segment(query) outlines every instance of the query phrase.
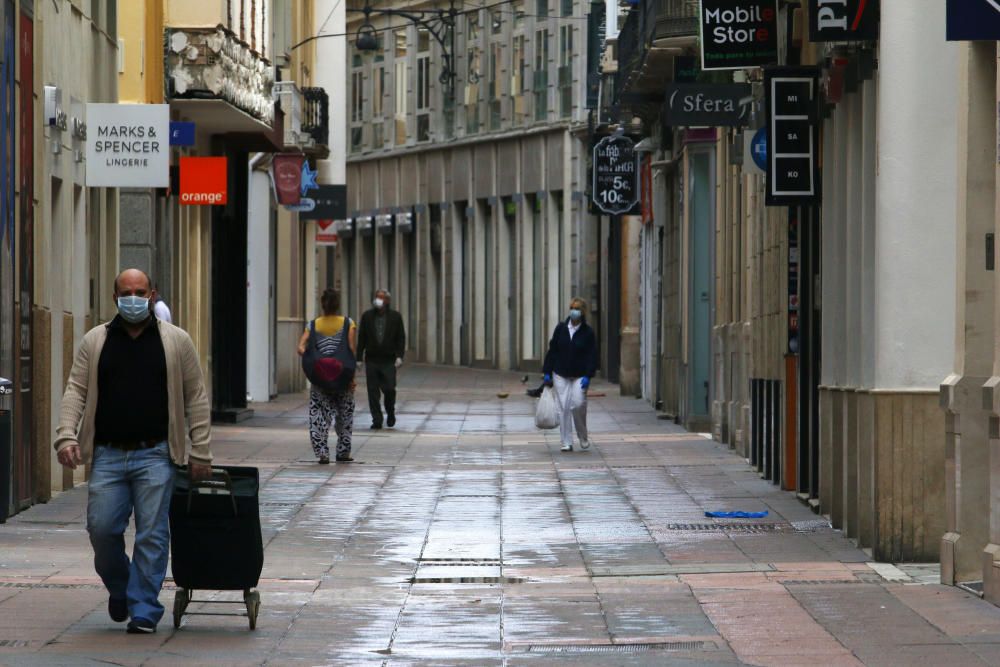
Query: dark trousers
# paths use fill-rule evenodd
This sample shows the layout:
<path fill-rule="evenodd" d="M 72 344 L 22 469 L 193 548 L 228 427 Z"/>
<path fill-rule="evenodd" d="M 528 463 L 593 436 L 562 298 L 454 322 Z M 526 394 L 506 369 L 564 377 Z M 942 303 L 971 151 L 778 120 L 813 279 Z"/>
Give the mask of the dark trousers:
<path fill-rule="evenodd" d="M 388 415 L 394 415 L 395 411 L 396 387 L 396 369 L 393 362 L 381 363 L 368 361 L 365 365 L 369 406 L 373 423 L 381 424 L 383 417 L 380 402 L 380 391 L 384 398 L 385 410 Z"/>

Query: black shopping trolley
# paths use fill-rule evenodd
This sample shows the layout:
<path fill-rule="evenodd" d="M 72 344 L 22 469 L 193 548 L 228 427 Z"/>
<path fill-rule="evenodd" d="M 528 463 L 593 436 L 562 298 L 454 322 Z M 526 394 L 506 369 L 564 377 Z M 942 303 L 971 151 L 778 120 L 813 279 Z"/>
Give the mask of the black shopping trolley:
<path fill-rule="evenodd" d="M 256 589 L 263 566 L 263 549 L 258 502 L 259 484 L 258 469 L 251 467 L 215 466 L 210 479 L 193 482 L 187 474 L 178 474 L 171 502 L 170 517 L 173 579 L 177 587 L 173 609 L 174 627 L 179 629 L 183 615 L 246 615 L 251 630 L 255 629 L 260 603 L 259 593 Z M 235 614 L 220 612 L 187 612 L 196 590 L 242 590 L 246 612 Z M 218 601 L 198 600 L 215 604 L 242 604 L 238 601 Z"/>

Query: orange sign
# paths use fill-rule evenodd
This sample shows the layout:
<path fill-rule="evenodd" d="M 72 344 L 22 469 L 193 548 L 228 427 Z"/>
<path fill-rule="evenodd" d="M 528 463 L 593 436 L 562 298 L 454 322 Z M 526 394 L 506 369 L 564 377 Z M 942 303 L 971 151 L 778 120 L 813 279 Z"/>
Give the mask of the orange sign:
<path fill-rule="evenodd" d="M 223 205 L 227 203 L 227 157 L 181 157 L 179 164 L 179 189 L 180 203 L 186 205 Z"/>

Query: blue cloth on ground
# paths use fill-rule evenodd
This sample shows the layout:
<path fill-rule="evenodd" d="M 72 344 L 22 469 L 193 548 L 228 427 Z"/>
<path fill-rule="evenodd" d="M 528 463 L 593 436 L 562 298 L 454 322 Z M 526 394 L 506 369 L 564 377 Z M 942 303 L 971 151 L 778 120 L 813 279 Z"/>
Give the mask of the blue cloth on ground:
<path fill-rule="evenodd" d="M 705 511 L 705 516 L 713 518 L 762 518 L 768 516 L 768 511 L 755 512 L 741 511 Z"/>

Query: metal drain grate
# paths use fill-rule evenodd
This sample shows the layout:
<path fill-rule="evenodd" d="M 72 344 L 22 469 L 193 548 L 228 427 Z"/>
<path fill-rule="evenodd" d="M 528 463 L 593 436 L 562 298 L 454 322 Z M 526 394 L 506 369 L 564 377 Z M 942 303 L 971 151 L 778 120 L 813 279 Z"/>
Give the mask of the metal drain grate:
<path fill-rule="evenodd" d="M 415 584 L 438 584 L 442 583 L 453 584 L 485 584 L 489 585 L 508 584 L 518 584 L 527 582 L 529 579 L 518 577 L 485 577 L 413 577 L 407 580 L 408 583 Z"/>
<path fill-rule="evenodd" d="M 418 558 L 417 561 L 421 566 L 444 566 L 459 567 L 482 566 L 500 566 L 504 563 L 499 559 L 457 558 L 452 559 Z"/>
<path fill-rule="evenodd" d="M 677 531 L 713 531 L 736 532 L 751 532 L 755 533 L 776 532 L 787 530 L 788 526 L 784 524 L 772 523 L 736 523 L 726 524 L 704 523 L 670 523 L 659 527 L 664 530 Z"/>
<path fill-rule="evenodd" d="M 785 585 L 821 585 L 868 584 L 876 583 L 857 579 L 832 579 L 830 580 L 784 580 L 780 582 Z"/>
<path fill-rule="evenodd" d="M 634 653 L 650 651 L 694 651 L 718 648 L 713 642 L 699 641 L 680 641 L 678 642 L 641 643 L 605 644 L 567 644 L 561 645 L 547 644 L 530 645 L 526 652 L 533 653 Z"/>
<path fill-rule="evenodd" d="M 29 641 L 22 640 L 0 639 L 0 648 L 23 648 L 29 646 Z"/>

